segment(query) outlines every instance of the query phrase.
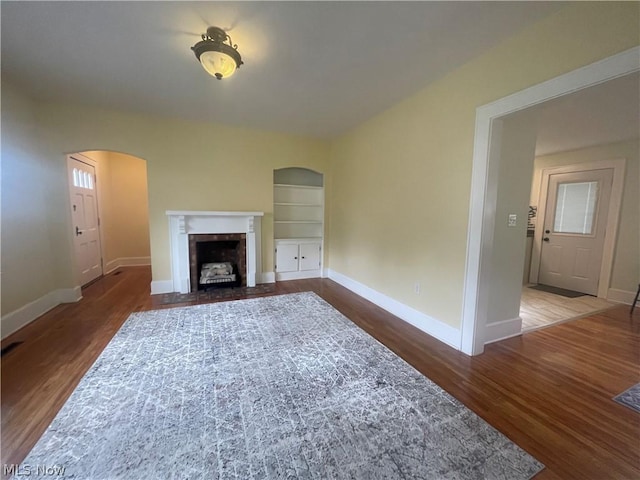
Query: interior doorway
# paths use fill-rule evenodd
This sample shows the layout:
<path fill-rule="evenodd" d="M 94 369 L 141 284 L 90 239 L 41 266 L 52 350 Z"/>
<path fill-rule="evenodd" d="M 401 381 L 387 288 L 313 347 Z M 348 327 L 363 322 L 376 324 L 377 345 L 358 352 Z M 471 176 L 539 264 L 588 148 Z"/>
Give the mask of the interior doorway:
<path fill-rule="evenodd" d="M 615 245 L 614 241 L 619 221 L 624 187 L 625 159 L 614 159 L 542 169 L 538 206 L 541 212 L 535 237 L 531 259 L 530 282 L 549 285 L 603 298 L 607 296 L 607 287 L 610 281 Z"/>
<path fill-rule="evenodd" d="M 150 265 L 150 247 L 147 162 L 141 158 L 118 152 L 102 150 L 93 150 L 69 155 L 93 166 L 94 175 L 86 177 L 77 169 L 80 176 L 77 181 L 88 186 L 80 189 L 94 193 L 95 218 L 97 237 L 97 244 L 100 248 L 100 254 L 92 257 L 93 264 L 98 263 L 100 267 L 99 271 L 93 270 L 91 280 L 83 274 L 85 261 L 81 258 L 76 259 L 76 278 L 79 284 L 84 286 L 100 276 L 114 273 L 124 267 Z M 76 218 L 81 212 L 74 212 L 72 202 L 73 236 L 76 243 L 88 235 L 80 225 L 76 235 Z M 73 171 L 71 168 L 69 180 L 70 189 L 74 184 Z"/>
<path fill-rule="evenodd" d="M 534 86 L 478 108 L 476 118 L 467 256 L 465 276 L 462 322 L 461 350 L 473 356 L 483 352 L 485 344 L 521 333 L 522 320 L 519 316 L 521 288 L 510 290 L 508 295 L 501 295 L 500 286 L 505 285 L 522 284 L 524 265 L 524 243 L 527 229 L 517 219 L 522 212 L 520 202 L 523 198 L 527 202 L 526 196 L 513 191 L 509 192 L 510 198 L 499 199 L 499 190 L 504 184 L 501 178 L 501 168 L 504 161 L 501 149 L 503 144 L 502 132 L 504 120 L 510 115 L 524 113 L 530 109 L 539 107 L 550 101 L 556 101 L 593 87 L 630 76 L 637 86 L 638 70 L 637 58 L 640 48 L 636 47 Z M 505 256 L 504 251 L 515 252 L 518 244 L 523 246 L 518 266 L 514 255 L 511 266 Z M 500 285 L 492 281 L 498 269 L 500 277 Z M 517 209 L 519 213 L 505 212 L 506 207 Z M 512 235 L 505 234 L 507 228 L 513 228 Z M 637 119 L 637 103 L 628 101 L 636 110 Z M 611 235 L 614 243 L 617 232 L 613 231 Z M 518 233 L 522 228 L 522 238 Z"/>
<path fill-rule="evenodd" d="M 610 281 L 615 244 L 613 232 L 617 232 L 622 197 L 625 160 L 615 159 L 542 169 L 537 204 L 540 212 L 530 258 L 530 275 L 524 279 L 520 310 L 523 332 L 594 313 L 615 305 L 606 300 L 608 286 Z"/>

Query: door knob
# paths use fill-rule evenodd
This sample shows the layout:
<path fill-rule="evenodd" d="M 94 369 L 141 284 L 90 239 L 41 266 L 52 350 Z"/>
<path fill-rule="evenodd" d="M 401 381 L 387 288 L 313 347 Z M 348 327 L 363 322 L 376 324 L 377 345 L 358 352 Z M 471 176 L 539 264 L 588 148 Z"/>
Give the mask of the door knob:
<path fill-rule="evenodd" d="M 550 233 L 550 230 L 545 230 L 545 233 L 548 234 Z"/>
<path fill-rule="evenodd" d="M 543 241 L 548 242 L 550 241 L 548 237 L 544 237 L 543 240 Z"/>
<path fill-rule="evenodd" d="M 76 226 L 75 229 L 76 236 L 81 235 L 82 235 L 83 232 L 80 231 L 78 226 Z"/>

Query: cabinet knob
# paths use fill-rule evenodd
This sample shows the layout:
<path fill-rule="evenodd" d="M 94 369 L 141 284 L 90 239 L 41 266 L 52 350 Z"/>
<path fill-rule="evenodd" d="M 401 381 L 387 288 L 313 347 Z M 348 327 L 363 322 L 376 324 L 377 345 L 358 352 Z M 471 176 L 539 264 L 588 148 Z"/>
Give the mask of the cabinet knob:
<path fill-rule="evenodd" d="M 300 258 L 305 259 L 305 257 L 303 256 Z"/>
<path fill-rule="evenodd" d="M 298 259 L 297 255 L 296 257 L 295 255 L 294 259 Z"/>

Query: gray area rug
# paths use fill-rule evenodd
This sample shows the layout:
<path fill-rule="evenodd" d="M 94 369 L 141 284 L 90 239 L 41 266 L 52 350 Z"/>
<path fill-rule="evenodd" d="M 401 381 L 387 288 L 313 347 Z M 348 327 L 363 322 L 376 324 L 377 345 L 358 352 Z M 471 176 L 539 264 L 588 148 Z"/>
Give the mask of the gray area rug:
<path fill-rule="evenodd" d="M 631 387 L 625 391 L 614 398 L 615 401 L 621 404 L 640 412 L 640 383 Z"/>
<path fill-rule="evenodd" d="M 22 465 L 62 466 L 65 479 L 303 479 L 528 479 L 544 466 L 358 327 L 314 293 L 294 294 L 162 310 L 133 313 L 97 360 Z"/>

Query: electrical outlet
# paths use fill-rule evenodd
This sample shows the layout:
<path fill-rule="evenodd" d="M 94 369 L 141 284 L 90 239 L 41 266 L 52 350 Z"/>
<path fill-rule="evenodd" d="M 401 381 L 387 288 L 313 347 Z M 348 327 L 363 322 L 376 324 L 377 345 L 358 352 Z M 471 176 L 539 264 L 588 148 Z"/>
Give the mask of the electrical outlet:
<path fill-rule="evenodd" d="M 511 227 L 515 227 L 517 224 L 517 215 L 515 214 L 509 214 L 508 219 L 508 226 Z"/>
<path fill-rule="evenodd" d="M 414 285 L 414 290 L 415 294 L 419 295 L 420 294 L 421 286 L 419 282 L 416 282 Z"/>

